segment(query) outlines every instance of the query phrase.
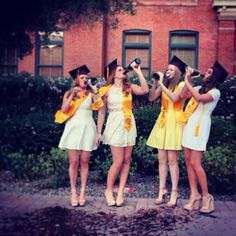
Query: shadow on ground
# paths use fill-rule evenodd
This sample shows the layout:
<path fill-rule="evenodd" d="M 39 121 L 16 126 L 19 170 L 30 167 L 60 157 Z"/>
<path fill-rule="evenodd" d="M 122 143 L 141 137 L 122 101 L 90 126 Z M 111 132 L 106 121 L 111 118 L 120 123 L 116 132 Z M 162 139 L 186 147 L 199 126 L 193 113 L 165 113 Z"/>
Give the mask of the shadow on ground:
<path fill-rule="evenodd" d="M 3 234 L 0 235 L 71 235 L 163 235 L 164 232 L 174 233 L 174 231 L 182 228 L 187 223 L 191 221 L 196 216 L 184 213 L 184 212 L 176 214 L 174 209 L 167 209 L 161 208 L 159 209 L 141 210 L 131 216 L 119 216 L 112 214 L 107 214 L 102 212 L 94 213 L 89 213 L 79 209 L 69 209 L 58 207 L 52 208 L 45 208 L 37 210 L 34 212 L 17 217 L 7 218 L 2 217 L 0 224 L 0 230 Z"/>

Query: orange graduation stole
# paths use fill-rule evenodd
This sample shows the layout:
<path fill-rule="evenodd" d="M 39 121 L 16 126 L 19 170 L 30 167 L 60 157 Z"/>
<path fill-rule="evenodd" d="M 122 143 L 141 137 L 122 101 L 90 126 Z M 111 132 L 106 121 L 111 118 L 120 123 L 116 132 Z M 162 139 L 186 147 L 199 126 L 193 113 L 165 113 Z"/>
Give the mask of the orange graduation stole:
<path fill-rule="evenodd" d="M 160 128 L 164 127 L 164 126 L 166 122 L 166 117 L 168 109 L 168 98 L 166 94 L 162 91 L 161 100 L 161 110 L 157 120 L 157 123 Z M 182 109 L 182 101 L 180 100 L 178 101 L 173 103 L 174 112 L 175 111 L 181 111 Z"/>
<path fill-rule="evenodd" d="M 70 105 L 67 111 L 68 112 L 63 113 L 61 109 L 56 112 L 55 117 L 55 122 L 60 124 L 68 120 L 75 112 L 79 106 L 85 99 L 87 96 L 85 92 L 84 92 L 80 98 L 75 100 L 72 100 Z"/>
<path fill-rule="evenodd" d="M 180 122 L 183 124 L 186 124 L 189 118 L 193 112 L 194 112 L 198 105 L 198 102 L 193 98 L 195 97 L 192 97 L 187 104 L 186 108 L 185 109 L 181 114 L 180 118 Z"/>
<path fill-rule="evenodd" d="M 132 97 L 130 92 L 127 96 L 123 91 L 123 105 L 122 110 L 123 108 L 124 122 L 124 128 L 128 130 L 129 131 L 131 129 L 132 125 Z"/>
<path fill-rule="evenodd" d="M 128 130 L 129 131 L 132 126 L 132 117 L 131 119 L 132 111 L 132 97 L 130 92 L 127 96 L 123 91 L 122 102 L 122 107 L 124 118 L 124 128 Z M 104 86 L 99 89 L 99 93 L 102 98 L 107 92 L 112 85 L 110 84 L 111 85 Z"/>

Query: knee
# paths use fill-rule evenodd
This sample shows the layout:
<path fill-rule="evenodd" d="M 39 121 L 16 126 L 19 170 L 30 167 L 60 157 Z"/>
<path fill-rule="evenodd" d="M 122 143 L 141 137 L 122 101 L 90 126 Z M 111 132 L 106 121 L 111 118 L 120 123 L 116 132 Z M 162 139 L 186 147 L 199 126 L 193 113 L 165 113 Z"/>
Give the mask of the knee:
<path fill-rule="evenodd" d="M 192 165 L 192 163 L 190 157 L 185 157 L 185 163 L 187 167 Z"/>
<path fill-rule="evenodd" d="M 166 166 L 167 164 L 167 160 L 162 158 L 159 158 L 158 160 L 159 166 Z"/>
<path fill-rule="evenodd" d="M 125 157 L 123 161 L 123 165 L 130 165 L 131 160 L 130 156 L 126 156 L 128 157 Z"/>
<path fill-rule="evenodd" d="M 73 169 L 77 169 L 78 167 L 78 161 L 71 161 L 69 165 L 69 168 Z"/>
<path fill-rule="evenodd" d="M 80 167 L 84 168 L 88 168 L 89 163 L 88 160 L 80 160 Z"/>
<path fill-rule="evenodd" d="M 114 161 L 112 165 L 117 169 L 120 169 L 123 163 L 122 161 L 116 161 L 115 163 Z"/>
<path fill-rule="evenodd" d="M 169 160 L 168 161 L 169 166 L 177 166 L 178 164 L 177 158 L 173 158 Z"/>

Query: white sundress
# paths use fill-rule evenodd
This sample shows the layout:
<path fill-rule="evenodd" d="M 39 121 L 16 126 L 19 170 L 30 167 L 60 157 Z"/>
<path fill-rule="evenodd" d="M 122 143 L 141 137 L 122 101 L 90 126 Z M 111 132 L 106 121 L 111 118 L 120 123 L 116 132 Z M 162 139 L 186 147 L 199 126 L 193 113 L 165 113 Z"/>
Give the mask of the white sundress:
<path fill-rule="evenodd" d="M 182 141 L 182 146 L 193 150 L 201 151 L 205 151 L 206 147 L 209 137 L 211 126 L 211 115 L 219 100 L 220 96 L 220 92 L 218 89 L 214 88 L 207 92 L 212 95 L 213 99 L 213 101 L 205 103 L 205 104 L 201 102 L 200 101 L 196 109 L 192 114 L 188 120 L 187 124 L 184 127 Z M 194 136 L 195 132 L 196 126 L 199 121 L 200 121 L 199 133 L 198 136 Z M 202 86 L 198 86 L 194 88 L 199 90 Z"/>
<path fill-rule="evenodd" d="M 79 106 L 75 112 L 75 113 L 66 123 L 63 134 L 62 135 L 59 144 L 59 148 L 64 149 L 78 150 L 91 151 L 97 149 L 96 142 L 95 144 L 96 136 L 96 126 L 93 118 L 92 113 L 91 107 L 92 101 L 91 93 L 89 93 L 87 97 L 85 99 Z"/>
<path fill-rule="evenodd" d="M 112 87 L 108 90 L 107 105 L 108 111 L 109 113 L 103 134 L 103 143 L 105 144 L 109 144 L 109 145 L 122 147 L 131 146 L 135 145 L 137 134 L 136 126 L 135 121 L 133 114 L 132 115 L 132 125 L 130 130 L 128 132 L 128 130 L 124 128 L 124 120 L 122 106 L 123 102 L 123 97 L 122 88 L 117 88 L 113 86 L 110 86 Z"/>

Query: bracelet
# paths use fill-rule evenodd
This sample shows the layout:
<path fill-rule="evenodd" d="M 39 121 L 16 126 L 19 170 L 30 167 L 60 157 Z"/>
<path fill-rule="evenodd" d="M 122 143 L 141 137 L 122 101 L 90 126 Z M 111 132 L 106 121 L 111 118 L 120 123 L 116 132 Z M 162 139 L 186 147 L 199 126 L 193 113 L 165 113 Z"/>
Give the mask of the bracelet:
<path fill-rule="evenodd" d="M 94 95 L 98 95 L 100 93 L 97 91 L 92 93 L 96 94 Z"/>
<path fill-rule="evenodd" d="M 97 132 L 97 134 L 101 134 L 101 132 Z"/>

